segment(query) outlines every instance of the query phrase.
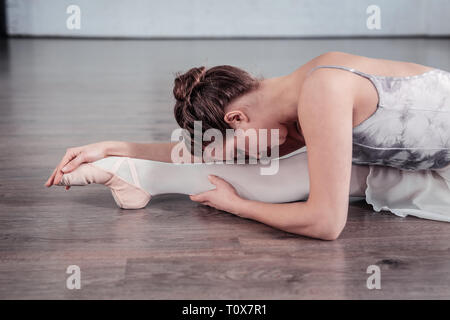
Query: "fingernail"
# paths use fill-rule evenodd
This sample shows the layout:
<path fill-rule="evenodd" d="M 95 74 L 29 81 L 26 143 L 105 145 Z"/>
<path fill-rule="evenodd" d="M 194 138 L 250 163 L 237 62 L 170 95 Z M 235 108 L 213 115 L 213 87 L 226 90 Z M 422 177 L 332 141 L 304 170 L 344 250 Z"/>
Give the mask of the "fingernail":
<path fill-rule="evenodd" d="M 65 167 L 62 168 L 61 171 L 64 172 L 68 169 L 66 165 Z"/>

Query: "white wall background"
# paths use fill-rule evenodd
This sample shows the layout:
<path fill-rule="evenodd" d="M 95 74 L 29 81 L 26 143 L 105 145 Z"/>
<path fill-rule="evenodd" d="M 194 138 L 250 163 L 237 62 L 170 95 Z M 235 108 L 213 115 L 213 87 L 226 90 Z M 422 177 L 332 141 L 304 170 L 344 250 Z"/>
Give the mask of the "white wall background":
<path fill-rule="evenodd" d="M 7 31 L 11 35 L 107 37 L 169 37 L 303 37 L 326 36 L 400 36 L 406 35 L 429 36 L 443 36 L 450 35 L 450 0 L 256 0 L 77 0 L 6 0 L 7 18 Z M 65 8 L 74 4 L 81 8 L 81 29 L 70 30 L 65 26 L 68 15 Z M 366 25 L 366 21 L 369 16 L 366 12 L 367 6 L 375 4 L 381 9 L 381 29 L 369 30 Z"/>

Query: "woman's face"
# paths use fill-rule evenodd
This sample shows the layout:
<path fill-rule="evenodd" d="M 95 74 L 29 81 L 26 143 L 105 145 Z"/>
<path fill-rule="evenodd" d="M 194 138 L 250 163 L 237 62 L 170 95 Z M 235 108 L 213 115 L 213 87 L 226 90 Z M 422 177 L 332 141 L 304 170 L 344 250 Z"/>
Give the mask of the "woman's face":
<path fill-rule="evenodd" d="M 248 122 L 242 122 L 236 125 L 236 129 L 241 129 L 245 132 L 249 132 L 254 131 L 257 136 L 262 139 L 266 139 L 268 145 L 280 145 L 284 143 L 287 137 L 288 131 L 286 126 L 275 121 L 269 118 L 260 118 L 256 116 L 252 116 Z M 277 138 L 273 135 L 278 131 L 278 140 L 271 142 L 271 137 Z M 258 145 L 260 142 L 258 139 Z"/>
<path fill-rule="evenodd" d="M 274 156 L 273 151 L 268 151 L 274 147 L 278 147 L 278 143 L 271 146 L 269 142 L 269 144 L 260 144 L 253 142 L 258 140 L 254 138 L 249 135 L 247 135 L 241 138 L 237 135 L 236 135 L 224 140 L 222 146 L 215 145 L 211 153 L 205 153 L 204 155 L 206 160 L 224 161 L 228 160 L 251 159 L 260 159 L 264 157 L 270 156 Z M 243 139 L 240 142 L 239 139 Z M 276 155 L 280 154 L 278 152 Z"/>
<path fill-rule="evenodd" d="M 226 113 L 224 119 L 233 130 L 234 128 L 237 138 L 234 142 L 235 148 L 249 156 L 254 156 L 258 157 L 262 153 L 267 154 L 269 148 L 281 145 L 286 141 L 288 134 L 288 130 L 287 126 L 279 122 L 279 116 L 276 112 L 277 108 L 263 108 L 260 101 L 264 98 L 259 97 L 257 93 L 253 93 L 242 96 L 225 108 Z M 241 145 L 235 141 L 241 136 L 246 136 L 246 144 L 242 143 L 241 137 Z M 231 140 L 227 143 L 233 143 Z"/>
<path fill-rule="evenodd" d="M 235 129 L 235 136 L 233 140 L 228 139 L 226 143 L 232 144 L 237 153 L 243 153 L 249 157 L 260 158 L 262 154 L 268 155 L 269 149 L 283 144 L 286 140 L 288 134 L 288 130 L 286 126 L 275 121 L 267 117 L 261 117 L 254 115 L 256 116 L 249 116 L 247 121 L 241 121 L 235 124 L 232 128 Z"/>

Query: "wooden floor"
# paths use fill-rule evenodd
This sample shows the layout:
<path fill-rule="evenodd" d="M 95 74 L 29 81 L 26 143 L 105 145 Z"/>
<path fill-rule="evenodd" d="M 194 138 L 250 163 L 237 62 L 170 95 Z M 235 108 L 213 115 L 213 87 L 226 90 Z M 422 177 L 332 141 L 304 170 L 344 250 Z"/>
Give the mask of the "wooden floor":
<path fill-rule="evenodd" d="M 186 196 L 170 195 L 155 197 L 145 210 L 127 211 L 118 209 L 107 189 L 101 186 L 81 187 L 66 191 L 61 188 L 45 188 L 44 183 L 66 148 L 103 140 L 167 141 L 176 125 L 173 119 L 171 90 L 174 73 L 199 65 L 231 64 L 246 68 L 255 74 L 268 77 L 287 73 L 318 54 L 335 50 L 376 57 L 411 61 L 450 70 L 450 40 L 401 39 L 353 40 L 124 41 L 11 39 L 0 44 L 0 299 L 102 299 L 106 298 L 183 299 L 384 299 L 450 298 L 450 224 L 411 218 L 400 218 L 388 213 L 376 213 L 362 201 L 351 204 L 346 228 L 338 241 L 328 242 L 300 237 L 191 202 Z M 66 289 L 66 267 L 77 264 L 81 269 L 81 290 Z M 368 265 L 378 265 L 381 271 L 381 290 L 369 290 L 366 286 Z"/>

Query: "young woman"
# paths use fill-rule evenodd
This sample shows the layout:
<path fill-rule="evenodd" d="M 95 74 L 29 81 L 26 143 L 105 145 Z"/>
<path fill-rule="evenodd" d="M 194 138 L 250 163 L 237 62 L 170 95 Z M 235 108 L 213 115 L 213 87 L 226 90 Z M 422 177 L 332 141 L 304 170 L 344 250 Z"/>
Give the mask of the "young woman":
<path fill-rule="evenodd" d="M 213 128 L 224 133 L 226 129 L 278 129 L 280 134 L 280 154 L 285 155 L 307 146 L 309 192 L 307 201 L 277 204 L 245 199 L 227 182 L 217 177 L 211 179 L 217 189 L 192 196 L 191 199 L 241 216 L 259 221 L 286 231 L 317 238 L 330 240 L 338 238 L 346 222 L 351 182 L 352 165 L 383 166 L 408 171 L 433 171 L 444 179 L 448 179 L 450 167 L 450 73 L 445 71 L 412 63 L 368 58 L 339 52 L 330 52 L 315 58 L 288 75 L 262 80 L 255 79 L 243 70 L 229 66 L 220 66 L 209 69 L 194 68 L 175 79 L 175 116 L 180 126 L 194 136 L 194 120 L 202 121 L 202 131 Z M 113 143 L 108 148 L 111 155 L 171 162 L 171 151 L 175 144 L 151 144 Z M 83 163 L 96 161 L 106 155 L 94 146 L 70 149 L 47 182 L 47 186 L 61 183 L 62 177 Z M 135 194 L 130 187 L 109 175 L 108 183 L 129 197 Z M 98 175 L 95 171 L 84 170 L 81 176 Z M 113 172 L 119 165 L 111 166 L 103 172 Z M 131 176 L 136 178 L 139 174 L 130 167 Z M 448 180 L 438 180 L 441 185 Z"/>

